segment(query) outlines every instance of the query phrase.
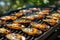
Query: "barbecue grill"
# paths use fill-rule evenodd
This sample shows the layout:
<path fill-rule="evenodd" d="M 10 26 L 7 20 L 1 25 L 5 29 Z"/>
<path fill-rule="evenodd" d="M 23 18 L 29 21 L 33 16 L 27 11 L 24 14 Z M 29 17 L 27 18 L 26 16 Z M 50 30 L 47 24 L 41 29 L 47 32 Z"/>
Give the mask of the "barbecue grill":
<path fill-rule="evenodd" d="M 0 25 L 0 28 L 5 28 L 11 31 L 11 33 L 17 33 L 18 35 L 18 33 L 26 37 L 27 40 L 44 40 L 50 36 L 51 34 L 55 32 L 56 27 L 54 27 L 52 26 L 49 30 L 45 32 L 40 35 L 36 36 L 30 36 L 24 33 L 20 30 L 15 30 L 8 28 L 7 28 L 2 25 Z M 1 15 L 2 16 L 10 15 L 11 14 L 15 12 L 18 12 L 19 10 L 23 10 L 21 9 L 18 10 L 10 11 L 6 13 Z M 8 39 L 4 36 L 0 36 L 0 40 L 6 40 Z M 36 20 L 33 21 L 36 22 L 43 23 L 43 21 L 41 20 L 36 19 Z M 27 16 L 28 15 L 29 16 L 31 14 L 24 14 Z M 22 9 L 28 9 L 29 7 L 25 8 Z M 31 27 L 31 25 L 28 25 L 28 27 Z M 52 9 L 51 13 L 53 11 Z M 33 8 L 32 6 L 31 8 Z"/>

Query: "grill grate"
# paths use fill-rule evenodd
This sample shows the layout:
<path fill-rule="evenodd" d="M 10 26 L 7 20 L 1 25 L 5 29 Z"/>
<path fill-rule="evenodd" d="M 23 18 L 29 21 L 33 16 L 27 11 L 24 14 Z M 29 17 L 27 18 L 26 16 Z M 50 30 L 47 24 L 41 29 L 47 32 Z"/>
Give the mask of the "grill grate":
<path fill-rule="evenodd" d="M 26 34 L 20 30 L 15 30 L 5 27 L 1 25 L 0 28 L 5 28 L 11 31 L 11 33 L 15 33 L 23 35 L 27 38 L 26 39 L 30 40 L 34 40 L 40 36 L 41 35 L 37 36 L 30 36 Z M 0 37 L 1 40 L 6 40 L 6 38 L 2 36 L 3 37 Z M 30 28 L 31 26 L 32 25 L 27 26 Z"/>
<path fill-rule="evenodd" d="M 0 28 L 5 28 L 11 31 L 11 33 L 15 33 L 20 34 L 26 37 L 27 40 L 35 40 L 42 39 L 46 39 L 44 38 L 48 36 L 49 35 L 51 35 L 48 33 L 52 33 L 54 31 L 54 27 L 51 27 L 48 31 L 44 32 L 40 35 L 36 36 L 30 36 L 26 34 L 20 30 L 15 30 L 8 28 L 7 28 L 2 25 L 0 25 Z M 0 36 L 0 40 L 6 40 L 8 39 L 4 36 Z M 36 19 L 36 20 L 33 21 L 36 22 L 43 23 L 43 21 L 41 20 Z M 28 16 L 31 15 L 31 14 L 34 15 L 34 11 L 33 14 L 32 13 L 28 14 L 30 13 L 24 15 Z M 27 26 L 30 28 L 31 26 L 32 25 Z M 9 23 L 11 22 L 6 22 Z M 13 13 L 12 11 L 11 13 Z M 52 31 L 51 32 L 51 30 L 52 30 Z M 44 36 L 45 36 L 45 37 L 44 37 Z"/>
<path fill-rule="evenodd" d="M 41 36 L 43 35 L 34 36 L 30 36 L 26 34 L 20 30 L 14 30 L 9 28 L 3 27 L 5 26 L 0 26 L 0 28 L 5 28 L 11 31 L 11 33 L 15 33 L 20 34 L 26 37 L 27 40 L 36 40 Z M 0 35 L 0 40 L 6 40 L 8 39 L 4 36 L 1 37 Z M 31 26 L 32 25 L 27 26 L 30 28 Z M 47 33 L 47 31 L 43 33 L 43 34 Z M 40 22 L 42 20 L 37 21 Z M 50 29 L 49 28 L 49 30 L 50 30 Z"/>

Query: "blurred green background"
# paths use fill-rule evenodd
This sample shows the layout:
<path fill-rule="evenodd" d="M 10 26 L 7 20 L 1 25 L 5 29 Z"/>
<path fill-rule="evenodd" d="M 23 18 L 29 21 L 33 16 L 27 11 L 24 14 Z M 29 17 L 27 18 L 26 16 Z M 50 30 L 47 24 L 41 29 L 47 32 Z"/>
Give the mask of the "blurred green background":
<path fill-rule="evenodd" d="M 32 5 L 41 6 L 54 5 L 58 5 L 56 6 L 60 7 L 59 3 L 60 5 L 60 0 L 0 0 L 0 13 L 6 13 L 8 11 L 18 9 L 25 7 L 29 5 Z"/>

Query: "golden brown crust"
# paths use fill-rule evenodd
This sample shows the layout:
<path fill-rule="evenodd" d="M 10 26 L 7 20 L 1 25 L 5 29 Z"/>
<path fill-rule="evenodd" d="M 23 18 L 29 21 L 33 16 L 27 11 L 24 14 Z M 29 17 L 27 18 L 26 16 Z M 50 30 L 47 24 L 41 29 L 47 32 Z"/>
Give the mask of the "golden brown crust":
<path fill-rule="evenodd" d="M 14 23 L 19 24 L 20 23 L 25 24 L 26 23 L 30 23 L 32 21 L 25 19 L 18 19 L 20 20 L 15 20 Z"/>
<path fill-rule="evenodd" d="M 14 20 L 18 17 L 14 16 L 5 16 L 0 18 L 3 20 Z"/>
<path fill-rule="evenodd" d="M 6 35 L 10 33 L 10 31 L 4 28 L 0 28 L 0 34 Z"/>
<path fill-rule="evenodd" d="M 48 30 L 49 28 L 50 30 L 50 26 L 49 26 L 44 23 L 42 24 L 33 22 L 31 23 L 32 27 L 40 29 L 44 31 Z"/>
<path fill-rule="evenodd" d="M 60 10 L 58 10 L 57 11 L 60 15 Z"/>
<path fill-rule="evenodd" d="M 11 24 L 6 24 L 7 27 L 12 29 L 21 30 L 21 28 L 24 28 L 25 26 L 20 24 L 16 24 L 15 23 Z"/>
<path fill-rule="evenodd" d="M 23 36 L 19 34 L 12 33 L 7 35 L 6 34 L 7 39 L 12 40 L 25 40 L 27 39 Z"/>
<path fill-rule="evenodd" d="M 58 24 L 58 20 L 50 19 L 44 19 L 46 20 L 42 20 L 44 21 L 50 24 L 50 25 L 54 25 Z"/>
<path fill-rule="evenodd" d="M 42 33 L 42 31 L 35 28 L 22 28 L 22 31 L 27 34 L 32 36 L 37 35 L 43 34 Z"/>
<path fill-rule="evenodd" d="M 19 17 L 23 15 L 23 13 L 19 12 L 17 13 L 11 14 L 17 17 Z"/>
<path fill-rule="evenodd" d="M 59 20 L 60 18 L 60 17 L 56 16 L 45 16 L 50 19 L 54 19 Z"/>
<path fill-rule="evenodd" d="M 33 16 L 23 16 L 22 18 L 24 19 L 33 20 L 36 18 Z"/>
<path fill-rule="evenodd" d="M 21 18 L 31 20 L 38 19 L 43 19 L 44 17 L 44 15 L 32 15 L 30 16 L 25 16 Z"/>
<path fill-rule="evenodd" d="M 5 22 L 6 21 L 0 20 L 0 24 L 4 24 Z"/>
<path fill-rule="evenodd" d="M 56 13 L 55 13 L 51 15 L 55 17 L 56 17 L 60 19 L 60 14 Z"/>
<path fill-rule="evenodd" d="M 43 19 L 44 17 L 44 15 L 34 15 L 35 18 L 39 19 Z"/>

